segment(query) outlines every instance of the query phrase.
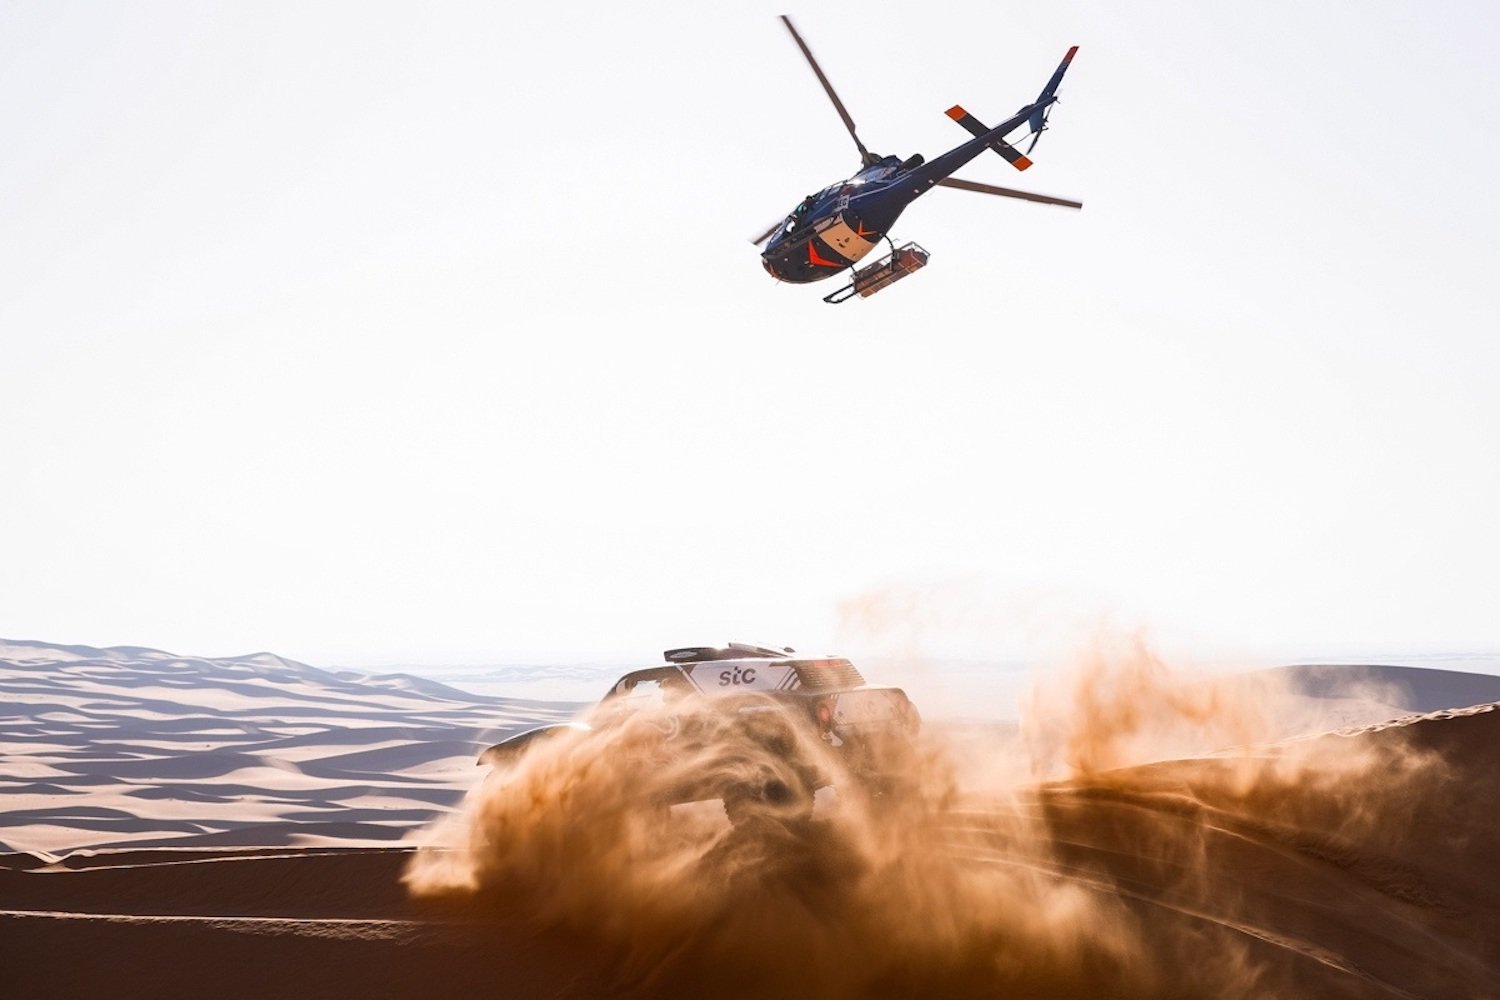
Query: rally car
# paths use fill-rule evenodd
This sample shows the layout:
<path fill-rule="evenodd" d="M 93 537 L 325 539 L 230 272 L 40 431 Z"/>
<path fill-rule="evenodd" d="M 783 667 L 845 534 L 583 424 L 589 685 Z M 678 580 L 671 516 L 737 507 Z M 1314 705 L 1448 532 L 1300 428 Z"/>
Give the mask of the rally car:
<path fill-rule="evenodd" d="M 723 647 L 694 646 L 666 650 L 663 664 L 629 672 L 611 686 L 600 703 L 574 722 L 524 731 L 486 749 L 477 762 L 504 771 L 534 747 L 565 734 L 606 734 L 647 719 L 663 736 L 659 750 L 641 766 L 671 776 L 665 796 L 678 803 L 720 797 L 732 822 L 769 807 L 795 816 L 811 812 L 814 790 L 849 777 L 866 789 L 878 789 L 888 782 L 920 728 L 920 716 L 902 689 L 867 684 L 857 668 L 845 657 L 800 657 L 791 649 L 731 643 Z"/>

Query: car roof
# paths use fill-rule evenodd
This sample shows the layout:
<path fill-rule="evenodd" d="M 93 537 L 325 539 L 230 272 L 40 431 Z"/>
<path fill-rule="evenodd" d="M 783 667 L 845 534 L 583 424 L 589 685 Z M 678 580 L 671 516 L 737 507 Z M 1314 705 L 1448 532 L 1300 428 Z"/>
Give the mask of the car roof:
<path fill-rule="evenodd" d="M 707 695 L 721 695 L 752 691 L 771 692 L 788 692 L 799 689 L 821 690 L 864 686 L 865 680 L 851 661 L 841 657 L 801 657 L 784 655 L 778 658 L 761 655 L 725 657 L 666 664 L 630 671 L 618 680 L 613 690 L 627 689 L 642 681 L 661 680 L 675 675 L 683 677 L 697 690 Z"/>

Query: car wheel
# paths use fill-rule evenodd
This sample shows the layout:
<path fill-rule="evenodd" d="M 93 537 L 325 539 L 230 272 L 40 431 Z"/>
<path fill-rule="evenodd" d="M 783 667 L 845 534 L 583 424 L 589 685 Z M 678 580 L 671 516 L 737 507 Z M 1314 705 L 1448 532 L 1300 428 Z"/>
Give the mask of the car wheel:
<path fill-rule="evenodd" d="M 760 782 L 739 783 L 723 792 L 723 802 L 726 815 L 732 825 L 737 827 L 761 820 L 776 820 L 784 823 L 804 821 L 812 815 L 814 801 L 813 788 L 799 779 L 788 781 L 777 777 Z"/>

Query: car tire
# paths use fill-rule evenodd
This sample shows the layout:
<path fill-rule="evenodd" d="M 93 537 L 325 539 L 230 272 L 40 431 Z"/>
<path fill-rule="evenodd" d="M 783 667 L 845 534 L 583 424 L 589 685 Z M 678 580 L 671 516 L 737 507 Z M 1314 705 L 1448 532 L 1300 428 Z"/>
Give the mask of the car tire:
<path fill-rule="evenodd" d="M 775 820 L 785 823 L 806 821 L 812 815 L 815 794 L 809 784 L 799 779 L 789 782 L 780 778 L 771 778 L 762 782 L 741 783 L 725 790 L 722 797 L 725 813 L 731 825 L 738 827 L 764 820 Z"/>

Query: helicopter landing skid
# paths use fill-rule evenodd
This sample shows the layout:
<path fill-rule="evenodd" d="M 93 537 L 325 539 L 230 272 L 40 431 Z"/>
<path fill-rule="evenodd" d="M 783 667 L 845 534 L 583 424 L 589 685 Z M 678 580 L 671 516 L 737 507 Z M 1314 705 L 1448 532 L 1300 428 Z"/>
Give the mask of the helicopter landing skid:
<path fill-rule="evenodd" d="M 853 270 L 852 279 L 849 284 L 824 297 L 824 301 L 830 304 L 840 304 L 855 296 L 868 297 L 927 265 L 930 255 L 924 248 L 913 242 L 908 242 L 899 247 L 893 247 L 892 252 L 873 264 Z"/>

